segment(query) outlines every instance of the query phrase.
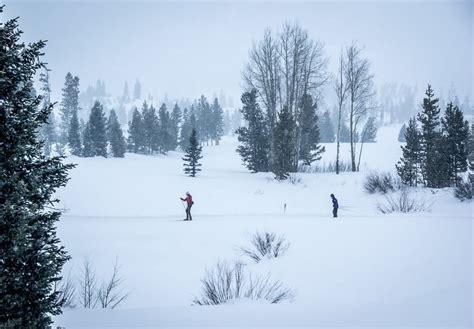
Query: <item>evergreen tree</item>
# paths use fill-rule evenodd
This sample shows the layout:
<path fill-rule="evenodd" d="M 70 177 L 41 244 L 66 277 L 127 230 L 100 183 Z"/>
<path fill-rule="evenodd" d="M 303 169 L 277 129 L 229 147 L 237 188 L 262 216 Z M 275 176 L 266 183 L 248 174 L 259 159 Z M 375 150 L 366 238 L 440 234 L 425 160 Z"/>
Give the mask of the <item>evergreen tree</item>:
<path fill-rule="evenodd" d="M 139 100 L 141 98 L 141 94 L 142 90 L 140 81 L 137 78 L 134 87 L 133 99 L 135 100 Z"/>
<path fill-rule="evenodd" d="M 199 137 L 201 142 L 208 144 L 210 139 L 212 135 L 213 120 L 212 119 L 212 110 L 205 96 L 202 95 L 200 99 L 199 99 L 195 108 L 197 112 L 196 118 L 197 122 L 197 133 Z"/>
<path fill-rule="evenodd" d="M 190 120 L 190 116 L 189 112 L 187 108 L 186 107 L 183 111 L 183 122 L 181 126 L 180 136 L 179 141 L 179 145 L 182 150 L 186 150 L 189 144 L 189 138 L 191 134 L 192 128 Z"/>
<path fill-rule="evenodd" d="M 313 162 L 321 159 L 321 155 L 325 150 L 325 148 L 319 145 L 320 137 L 320 132 L 318 122 L 318 117 L 316 114 L 316 105 L 310 95 L 305 94 L 302 98 L 301 105 L 300 123 L 301 129 L 301 136 L 299 160 L 303 160 L 304 164 L 309 166 Z"/>
<path fill-rule="evenodd" d="M 325 111 L 327 112 L 324 112 L 321 120 L 320 129 L 321 142 L 324 143 L 333 143 L 335 140 L 335 136 L 334 125 L 330 117 L 329 111 Z M 349 132 L 348 128 L 347 131 Z M 342 139 L 341 142 L 343 142 Z"/>
<path fill-rule="evenodd" d="M 56 233 L 56 224 L 61 214 L 49 207 L 58 201 L 52 196 L 58 188 L 65 186 L 68 180 L 67 172 L 74 165 L 63 165 L 61 157 L 47 157 L 42 154 L 43 146 L 37 135 L 38 129 L 45 124 L 53 108 L 53 104 L 41 106 L 42 96 L 34 97 L 32 92 L 35 74 L 46 65 L 40 62 L 45 42 L 41 41 L 27 44 L 20 40 L 22 32 L 18 27 L 17 19 L 0 22 L 0 193 L 0 328 L 24 328 L 47 329 L 52 323 L 51 316 L 61 314 L 61 308 L 57 301 L 59 292 L 53 290 L 53 286 L 59 282 L 62 267 L 69 258 Z M 4 6 L 0 6 L 1 14 Z"/>
<path fill-rule="evenodd" d="M 406 124 L 403 124 L 401 128 L 399 133 L 398 140 L 400 142 L 406 142 L 405 136 L 407 127 L 406 128 Z"/>
<path fill-rule="evenodd" d="M 282 110 L 278 115 L 278 119 L 274 133 L 273 140 L 275 151 L 275 156 L 272 171 L 278 180 L 283 180 L 288 178 L 290 172 L 294 172 L 295 169 L 292 161 L 295 155 L 295 150 L 294 146 L 296 135 L 296 125 L 292 114 L 285 105 Z"/>
<path fill-rule="evenodd" d="M 88 122 L 87 122 L 84 129 L 83 134 L 83 146 L 82 153 L 83 157 L 91 157 L 95 156 L 94 148 L 94 144 L 92 139 L 90 126 Z"/>
<path fill-rule="evenodd" d="M 60 142 L 63 144 L 67 144 L 68 140 L 69 127 L 74 112 L 77 112 L 79 109 L 79 79 L 77 76 L 73 77 L 73 76 L 69 71 L 65 78 L 65 84 L 62 90 L 62 100 L 60 105 L 61 121 L 61 125 Z"/>
<path fill-rule="evenodd" d="M 158 118 L 155 109 L 152 104 L 149 108 L 145 101 L 142 108 L 143 132 L 143 144 L 145 149 L 147 153 L 152 154 L 156 151 L 160 149 L 160 131 Z"/>
<path fill-rule="evenodd" d="M 375 117 L 369 117 L 365 125 L 364 126 L 361 139 L 362 143 L 372 143 L 376 141 L 377 129 L 377 127 L 375 123 Z"/>
<path fill-rule="evenodd" d="M 131 152 L 135 153 L 139 153 L 142 149 L 144 145 L 144 137 L 143 133 L 144 133 L 142 117 L 140 113 L 137 108 L 134 108 L 132 119 L 129 123 L 127 145 L 127 149 Z"/>
<path fill-rule="evenodd" d="M 202 158 L 201 151 L 202 153 L 202 148 L 199 144 L 196 131 L 195 129 L 192 129 L 191 135 L 189 139 L 189 145 L 186 150 L 186 154 L 182 159 L 184 162 L 183 167 L 184 165 L 184 170 L 185 174 L 195 178 L 196 173 L 201 171 L 201 165 L 198 161 Z"/>
<path fill-rule="evenodd" d="M 172 125 L 170 116 L 165 103 L 163 103 L 160 108 L 158 113 L 159 121 L 159 142 L 160 140 L 159 147 L 161 152 L 165 154 L 169 151 L 173 149 L 173 133 L 174 133 Z"/>
<path fill-rule="evenodd" d="M 88 156 L 100 156 L 107 157 L 107 142 L 106 125 L 106 121 L 102 106 L 97 100 L 91 110 L 91 111 L 87 125 L 90 142 L 92 146 L 92 151 Z M 84 145 L 86 142 L 84 140 Z"/>
<path fill-rule="evenodd" d="M 264 115 L 257 102 L 257 92 L 255 88 L 252 91 L 243 93 L 241 99 L 243 106 L 241 110 L 243 116 L 246 123 L 246 127 L 241 127 L 236 130 L 240 144 L 236 150 L 242 158 L 244 165 L 252 172 L 267 172 L 269 169 L 268 155 L 269 147 L 269 136 L 267 123 Z"/>
<path fill-rule="evenodd" d="M 49 114 L 47 122 L 41 126 L 40 131 L 41 138 L 44 144 L 43 149 L 44 155 L 50 156 L 53 149 L 53 145 L 57 140 L 56 129 L 56 125 L 53 110 Z M 41 73 L 39 79 L 41 84 L 42 98 L 42 107 L 48 107 L 51 103 L 51 89 L 49 81 L 49 70 L 44 68 L 44 72 Z"/>
<path fill-rule="evenodd" d="M 349 143 L 350 141 L 350 132 L 348 126 L 343 122 L 341 122 L 340 134 L 339 139 L 340 137 L 340 143 Z M 357 140 L 358 139 L 357 135 L 353 137 Z"/>
<path fill-rule="evenodd" d="M 124 157 L 126 149 L 126 144 L 122 129 L 118 121 L 117 115 L 114 110 L 111 110 L 107 124 L 107 129 L 108 139 L 112 153 L 113 157 Z"/>
<path fill-rule="evenodd" d="M 444 160 L 442 158 L 442 153 L 439 148 L 442 146 L 442 136 L 440 130 L 440 117 L 439 119 L 440 110 L 438 106 L 438 99 L 434 97 L 434 93 L 429 84 L 426 93 L 426 97 L 423 99 L 422 112 L 418 114 L 417 118 L 421 126 L 421 154 L 422 172 L 424 184 L 429 187 L 444 187 L 446 183 L 446 177 L 439 176 L 439 168 Z"/>
<path fill-rule="evenodd" d="M 397 172 L 403 184 L 410 186 L 417 186 L 421 180 L 421 147 L 420 142 L 421 134 L 419 131 L 416 120 L 417 119 L 413 118 L 409 120 L 404 137 L 407 145 L 401 146 L 402 152 L 402 157 L 396 166 Z"/>
<path fill-rule="evenodd" d="M 468 157 L 469 166 L 470 170 L 474 171 L 474 123 L 472 123 L 471 126 L 470 133 L 469 131 L 468 146 Z"/>
<path fill-rule="evenodd" d="M 211 109 L 212 113 L 212 127 L 210 132 L 211 138 L 215 143 L 217 146 L 223 135 L 224 129 L 224 114 L 222 109 L 219 103 L 217 98 L 215 98 Z"/>
<path fill-rule="evenodd" d="M 469 135 L 469 127 L 468 122 L 464 120 L 463 113 L 459 110 L 458 106 L 454 106 L 453 103 L 448 103 L 446 111 L 444 116 L 441 120 L 446 144 L 444 144 L 446 147 L 444 157 L 448 162 L 448 174 L 451 187 L 452 186 L 457 185 L 460 180 L 459 174 L 467 171 L 468 167 L 467 158 L 467 146 Z"/>
<path fill-rule="evenodd" d="M 80 129 L 77 111 L 73 111 L 71 121 L 69 127 L 68 140 L 68 144 L 70 148 L 71 152 L 71 154 L 77 156 L 81 156 L 82 152 L 81 138 L 80 133 Z"/>
<path fill-rule="evenodd" d="M 171 136 L 172 134 L 171 143 L 171 150 L 175 150 L 177 148 L 179 139 L 179 126 L 180 126 L 183 114 L 177 103 L 176 103 L 171 114 Z"/>

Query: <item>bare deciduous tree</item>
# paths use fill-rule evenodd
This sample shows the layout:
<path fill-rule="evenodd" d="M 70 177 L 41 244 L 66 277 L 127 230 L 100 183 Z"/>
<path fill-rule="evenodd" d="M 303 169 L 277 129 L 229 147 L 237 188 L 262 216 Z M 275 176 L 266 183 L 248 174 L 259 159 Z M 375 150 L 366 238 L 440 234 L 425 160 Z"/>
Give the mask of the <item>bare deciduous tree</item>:
<path fill-rule="evenodd" d="M 345 65 L 344 54 L 342 49 L 339 60 L 339 65 L 336 78 L 335 86 L 335 90 L 337 98 L 337 107 L 338 113 L 337 120 L 336 143 L 337 143 L 336 162 L 336 174 L 339 174 L 340 170 L 340 137 L 341 123 L 343 112 L 344 105 L 347 99 L 348 90 L 348 86 L 345 80 L 344 71 L 345 73 Z"/>
<path fill-rule="evenodd" d="M 346 49 L 346 57 L 345 70 L 344 74 L 348 89 L 349 113 L 350 144 L 351 152 L 351 159 L 352 171 L 357 171 L 356 160 L 356 137 L 358 125 L 362 119 L 366 116 L 367 112 L 373 107 L 373 100 L 374 96 L 373 81 L 374 76 L 370 72 L 370 64 L 368 60 L 362 57 L 362 49 L 354 43 Z"/>

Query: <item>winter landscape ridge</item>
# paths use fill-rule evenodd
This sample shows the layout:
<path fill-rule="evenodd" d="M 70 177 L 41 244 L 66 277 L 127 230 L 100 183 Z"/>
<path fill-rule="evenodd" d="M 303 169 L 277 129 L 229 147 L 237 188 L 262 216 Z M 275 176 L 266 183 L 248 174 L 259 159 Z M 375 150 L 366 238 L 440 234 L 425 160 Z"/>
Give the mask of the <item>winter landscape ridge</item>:
<path fill-rule="evenodd" d="M 116 258 L 129 296 L 119 308 L 99 310 L 65 309 L 63 314 L 55 318 L 55 325 L 70 328 L 115 328 L 224 327 L 249 328 L 262 326 L 273 327 L 429 328 L 472 328 L 472 282 L 472 204 L 457 201 L 449 190 L 418 189 L 417 196 L 432 204 L 431 211 L 400 215 L 381 214 L 375 207 L 382 196 L 367 195 L 363 188 L 364 177 L 372 170 L 392 171 L 401 153 L 396 137 L 400 126 L 380 127 L 377 137 L 378 142 L 366 144 L 362 170 L 357 173 L 298 173 L 296 183 L 274 181 L 271 173 L 248 174 L 235 150 L 238 141 L 228 136 L 217 146 L 204 147 L 203 172 L 194 179 L 181 174 L 181 152 L 172 152 L 167 156 L 151 156 L 128 154 L 123 158 L 67 158 L 78 165 L 72 172 L 69 184 L 57 193 L 65 212 L 58 224 L 58 234 L 72 257 L 62 272 L 79 273 L 86 258 L 95 266 L 98 278 L 109 276 Z M 234 261 L 240 258 L 253 273 L 268 274 L 282 282 L 294 292 L 293 300 L 274 305 L 248 300 L 235 301 L 234 305 L 200 306 L 192 305 L 192 300 L 200 294 L 202 277 L 220 260 Z M 254 264 L 238 250 L 247 244 L 255 231 L 269 231 L 284 235 L 291 245 L 285 255 Z M 192 222 L 182 222 L 184 214 L 180 199 L 186 190 L 192 191 L 195 203 Z M 337 195 L 341 208 L 338 220 L 331 217 L 330 193 Z M 335 144 L 326 144 L 322 163 L 334 159 Z M 349 155 L 348 144 L 342 144 L 342 159 L 347 160 Z"/>

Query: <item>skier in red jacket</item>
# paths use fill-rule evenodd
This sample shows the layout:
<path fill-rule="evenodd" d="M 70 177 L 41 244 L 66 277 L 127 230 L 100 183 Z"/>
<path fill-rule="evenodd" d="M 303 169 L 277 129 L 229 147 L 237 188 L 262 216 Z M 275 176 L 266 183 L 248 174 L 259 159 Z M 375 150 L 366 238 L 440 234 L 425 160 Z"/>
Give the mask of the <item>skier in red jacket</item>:
<path fill-rule="evenodd" d="M 186 192 L 186 198 L 180 198 L 181 200 L 186 202 L 187 203 L 186 212 L 186 219 L 184 219 L 185 221 L 188 220 L 192 220 L 191 212 L 191 208 L 194 202 L 193 202 L 191 194 L 188 192 Z"/>

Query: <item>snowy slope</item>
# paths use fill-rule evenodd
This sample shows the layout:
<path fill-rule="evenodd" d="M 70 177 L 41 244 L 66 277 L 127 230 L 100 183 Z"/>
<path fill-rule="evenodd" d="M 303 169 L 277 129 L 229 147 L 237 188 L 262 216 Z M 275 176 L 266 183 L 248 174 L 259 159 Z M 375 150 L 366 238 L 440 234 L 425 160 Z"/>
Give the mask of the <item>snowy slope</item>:
<path fill-rule="evenodd" d="M 297 174 L 302 181 L 296 185 L 272 181 L 272 174 L 251 174 L 242 166 L 236 152 L 236 139 L 227 138 L 222 145 L 204 148 L 203 171 L 196 179 L 185 177 L 182 172 L 181 154 L 177 152 L 164 156 L 147 156 L 128 154 L 125 159 L 71 158 L 78 166 L 71 174 L 71 182 L 58 193 L 63 207 L 67 209 L 58 226 L 59 234 L 72 258 L 64 270 L 79 276 L 84 259 L 90 259 L 96 268 L 98 277 L 107 278 L 117 257 L 130 296 L 119 310 L 68 310 L 56 319 L 56 324 L 70 328 L 107 328 L 234 326 L 249 328 L 253 326 L 326 326 L 377 327 L 418 326 L 470 327 L 472 323 L 472 204 L 457 202 L 448 190 L 419 192 L 420 196 L 433 203 L 432 212 L 399 216 L 378 214 L 376 204 L 380 197 L 367 195 L 362 188 L 364 176 L 370 169 L 392 170 L 401 153 L 398 142 L 381 142 L 364 145 L 362 173 L 322 174 Z M 246 244 L 255 230 L 267 230 L 285 235 L 292 246 L 282 258 L 247 265 L 255 273 L 269 273 L 295 291 L 295 301 L 277 305 L 267 305 L 260 302 L 210 307 L 190 306 L 193 297 L 200 293 L 200 281 L 206 268 L 210 268 L 220 259 L 232 260 L 243 259 L 237 248 Z M 195 199 L 194 222 L 181 222 L 185 212 L 179 199 L 188 189 Z M 396 141 L 399 127 L 381 128 L 377 139 L 381 141 Z M 337 194 L 341 207 L 339 220 L 332 220 L 330 193 Z M 334 161 L 335 145 L 327 143 L 323 161 Z M 348 145 L 342 145 L 343 158 L 349 159 Z M 283 213 L 285 202 L 288 209 Z"/>

